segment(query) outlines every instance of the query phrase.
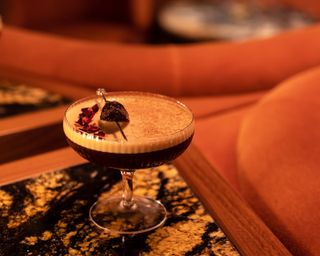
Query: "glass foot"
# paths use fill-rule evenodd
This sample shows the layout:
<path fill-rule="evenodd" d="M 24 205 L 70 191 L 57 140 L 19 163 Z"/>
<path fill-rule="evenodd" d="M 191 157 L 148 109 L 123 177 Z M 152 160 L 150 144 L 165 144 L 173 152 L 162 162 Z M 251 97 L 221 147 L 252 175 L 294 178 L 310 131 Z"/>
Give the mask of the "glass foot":
<path fill-rule="evenodd" d="M 89 215 L 94 224 L 100 228 L 108 231 L 120 234 L 127 234 L 132 235 L 147 232 L 157 228 L 164 224 L 166 217 L 166 209 L 159 201 L 145 197 L 134 197 L 132 206 L 124 206 L 123 201 L 121 196 L 108 198 L 107 200 L 97 201 L 90 209 Z"/>

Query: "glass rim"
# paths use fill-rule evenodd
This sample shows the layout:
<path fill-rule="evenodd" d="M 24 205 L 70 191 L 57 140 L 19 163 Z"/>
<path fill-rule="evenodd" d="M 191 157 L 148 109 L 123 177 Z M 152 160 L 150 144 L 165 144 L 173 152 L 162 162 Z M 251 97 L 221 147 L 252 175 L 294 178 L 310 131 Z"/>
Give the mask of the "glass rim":
<path fill-rule="evenodd" d="M 114 91 L 110 92 L 107 92 L 105 95 L 108 100 L 108 96 L 112 96 L 117 97 L 115 96 L 132 95 L 143 95 L 162 99 L 167 100 L 173 102 L 177 104 L 181 107 L 185 109 L 190 113 L 191 117 L 191 118 L 190 122 L 181 129 L 180 130 L 170 134 L 164 135 L 155 136 L 150 138 L 144 138 L 143 141 L 157 141 L 162 139 L 160 138 L 164 138 L 168 139 L 168 137 L 173 137 L 177 134 L 181 133 L 189 128 L 193 125 L 194 125 L 195 119 L 194 115 L 190 108 L 180 101 L 179 100 L 172 97 L 161 94 L 148 92 L 138 91 Z M 75 106 L 81 103 L 91 99 L 99 98 L 101 96 L 97 95 L 93 95 L 85 97 L 84 97 L 77 100 L 70 104 L 67 108 L 64 113 L 64 121 L 72 130 L 76 130 L 70 122 L 67 117 L 67 112 Z M 128 143 L 128 141 L 116 140 L 108 140 L 108 143 L 117 143 L 115 144 L 124 143 Z M 93 137 L 93 135 L 84 131 L 81 133 Z M 193 135 L 195 128 L 193 128 Z"/>

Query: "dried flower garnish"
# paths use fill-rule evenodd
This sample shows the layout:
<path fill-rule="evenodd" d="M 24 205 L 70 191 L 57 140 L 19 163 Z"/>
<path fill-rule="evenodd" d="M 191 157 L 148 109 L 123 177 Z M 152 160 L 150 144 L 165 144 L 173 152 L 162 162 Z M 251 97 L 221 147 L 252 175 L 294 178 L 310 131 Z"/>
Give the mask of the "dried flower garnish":
<path fill-rule="evenodd" d="M 97 112 L 99 109 L 98 105 L 96 104 L 91 107 L 83 108 L 81 109 L 81 113 L 79 114 L 79 118 L 77 122 L 75 122 L 82 126 L 87 126 L 92 120 L 94 116 Z"/>
<path fill-rule="evenodd" d="M 129 117 L 128 113 L 122 104 L 116 101 L 107 101 L 106 99 L 106 102 L 102 110 L 100 117 L 101 120 L 119 122 L 129 122 Z"/>
<path fill-rule="evenodd" d="M 92 134 L 99 137 L 103 137 L 106 135 L 105 134 L 96 123 L 92 123 L 93 118 L 98 111 L 99 109 L 98 103 L 92 106 L 93 107 L 82 108 L 77 121 L 75 122 L 77 127 L 80 131 Z"/>

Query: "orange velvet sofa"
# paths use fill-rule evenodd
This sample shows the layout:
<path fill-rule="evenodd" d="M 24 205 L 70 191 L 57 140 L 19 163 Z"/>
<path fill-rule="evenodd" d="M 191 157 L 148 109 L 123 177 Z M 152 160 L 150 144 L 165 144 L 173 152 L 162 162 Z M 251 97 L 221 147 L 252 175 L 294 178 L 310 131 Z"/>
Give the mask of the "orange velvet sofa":
<path fill-rule="evenodd" d="M 189 45 L 169 45 L 155 46 L 92 42 L 65 38 L 5 26 L 0 41 L 0 68 L 9 68 L 58 80 L 71 82 L 79 86 L 92 88 L 103 87 L 110 91 L 117 90 L 133 90 L 150 91 L 178 97 L 192 109 L 196 118 L 196 131 L 194 142 L 212 164 L 221 174 L 248 202 L 256 212 L 294 255 L 318 255 L 320 250 L 318 231 L 320 227 L 320 202 L 319 198 L 320 186 L 320 116 L 317 111 L 320 106 L 320 85 L 320 24 L 301 29 L 283 33 L 268 39 L 250 40 L 242 42 L 201 43 Z"/>

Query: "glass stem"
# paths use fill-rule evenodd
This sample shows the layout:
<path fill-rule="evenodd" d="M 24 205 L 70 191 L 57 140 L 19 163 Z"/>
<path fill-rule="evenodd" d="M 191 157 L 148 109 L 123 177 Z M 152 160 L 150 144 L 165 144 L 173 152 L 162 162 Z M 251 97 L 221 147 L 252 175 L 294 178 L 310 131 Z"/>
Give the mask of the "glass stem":
<path fill-rule="evenodd" d="M 134 170 L 121 170 L 122 180 L 123 191 L 122 192 L 122 206 L 126 208 L 130 208 L 134 205 L 133 194 L 133 184 Z"/>

